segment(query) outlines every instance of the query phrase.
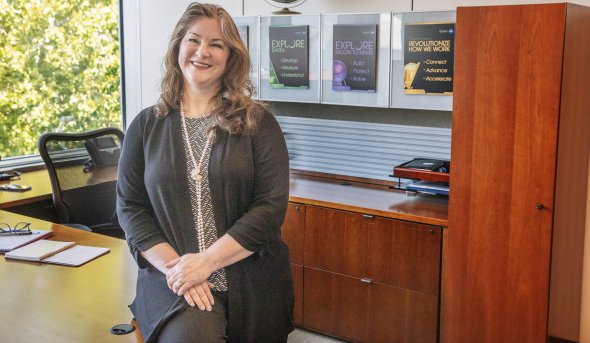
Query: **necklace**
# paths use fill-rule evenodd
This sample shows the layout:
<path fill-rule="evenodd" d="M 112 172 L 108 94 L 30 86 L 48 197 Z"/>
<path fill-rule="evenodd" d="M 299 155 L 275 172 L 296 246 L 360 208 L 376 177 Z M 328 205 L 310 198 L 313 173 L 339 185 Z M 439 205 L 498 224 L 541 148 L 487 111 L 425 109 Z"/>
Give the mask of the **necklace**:
<path fill-rule="evenodd" d="M 189 156 L 191 160 L 193 167 L 192 171 L 190 173 L 191 178 L 196 181 L 202 180 L 203 175 L 201 172 L 202 165 L 204 158 L 207 153 L 212 141 L 214 136 L 214 132 L 210 131 L 207 137 L 206 144 L 202 152 L 198 162 L 197 161 L 193 152 L 192 146 L 190 143 L 183 105 L 181 100 L 180 105 L 181 124 L 185 140 L 186 140 L 188 148 Z"/>
<path fill-rule="evenodd" d="M 195 157 L 192 146 L 190 142 L 183 105 L 181 100 L 180 105 L 181 124 L 189 155 L 193 168 L 188 175 L 195 181 L 197 200 L 197 221 L 198 231 L 202 234 L 204 227 L 204 223 L 202 211 L 202 184 L 203 176 L 202 167 L 204 159 L 208 151 L 215 136 L 214 131 L 210 130 L 207 136 L 207 140 L 205 146 L 202 151 L 198 163 Z M 199 243 L 200 251 L 204 251 L 206 248 L 204 240 L 200 236 Z"/>

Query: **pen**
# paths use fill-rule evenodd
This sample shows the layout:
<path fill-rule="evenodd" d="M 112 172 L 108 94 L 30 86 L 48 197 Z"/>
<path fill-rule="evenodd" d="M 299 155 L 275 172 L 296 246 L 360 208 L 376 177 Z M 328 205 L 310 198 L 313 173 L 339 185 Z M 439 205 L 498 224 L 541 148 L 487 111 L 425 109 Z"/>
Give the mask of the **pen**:
<path fill-rule="evenodd" d="M 31 231 L 25 231 L 21 232 L 0 232 L 0 237 L 5 236 L 15 236 L 30 235 L 34 232 Z"/>

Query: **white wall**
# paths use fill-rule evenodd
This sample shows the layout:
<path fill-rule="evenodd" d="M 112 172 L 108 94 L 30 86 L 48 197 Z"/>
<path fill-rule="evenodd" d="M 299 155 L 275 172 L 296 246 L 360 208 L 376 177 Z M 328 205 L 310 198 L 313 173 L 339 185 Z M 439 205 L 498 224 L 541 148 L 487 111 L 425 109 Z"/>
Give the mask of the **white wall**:
<path fill-rule="evenodd" d="M 187 0 L 125 0 L 123 4 L 124 28 L 126 111 L 127 116 L 126 120 L 127 126 L 141 109 L 153 105 L 159 97 L 159 85 L 161 80 L 163 59 L 170 36 L 178 19 L 191 1 Z M 233 16 L 242 16 L 242 2 L 234 0 L 217 0 L 216 3 L 222 6 Z"/>
<path fill-rule="evenodd" d="M 411 0 L 390 0 L 388 1 L 380 0 L 308 0 L 301 5 L 290 9 L 306 14 L 333 13 L 368 12 L 374 12 L 411 11 Z M 279 7 L 273 6 L 264 0 L 245 0 L 244 15 L 272 15 L 273 12 L 281 9 Z"/>

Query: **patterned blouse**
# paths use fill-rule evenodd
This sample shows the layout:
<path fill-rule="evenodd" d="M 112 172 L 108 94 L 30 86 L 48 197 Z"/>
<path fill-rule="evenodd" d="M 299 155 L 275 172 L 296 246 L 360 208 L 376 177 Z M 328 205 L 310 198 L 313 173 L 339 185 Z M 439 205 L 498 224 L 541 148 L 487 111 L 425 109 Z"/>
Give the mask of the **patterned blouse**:
<path fill-rule="evenodd" d="M 188 168 L 186 175 L 188 179 L 192 210 L 196 233 L 196 239 L 200 242 L 204 242 L 205 249 L 209 247 L 218 239 L 217 230 L 215 225 L 213 208 L 212 207 L 211 192 L 208 177 L 203 177 L 201 187 L 202 204 L 201 204 L 204 227 L 199 229 L 197 222 L 198 213 L 196 181 L 190 177 L 190 171 L 195 168 L 189 154 L 189 147 L 183 134 L 183 139 Z M 206 144 L 208 132 L 208 128 L 212 126 L 214 122 L 213 116 L 198 118 L 186 118 L 186 125 L 191 145 L 192 152 L 198 163 L 200 159 Z M 225 271 L 223 268 L 214 272 L 208 279 L 214 286 L 213 290 L 220 291 L 227 291 L 227 283 Z M 208 172 L 210 154 L 211 150 L 207 148 L 206 155 L 203 159 L 202 171 Z"/>

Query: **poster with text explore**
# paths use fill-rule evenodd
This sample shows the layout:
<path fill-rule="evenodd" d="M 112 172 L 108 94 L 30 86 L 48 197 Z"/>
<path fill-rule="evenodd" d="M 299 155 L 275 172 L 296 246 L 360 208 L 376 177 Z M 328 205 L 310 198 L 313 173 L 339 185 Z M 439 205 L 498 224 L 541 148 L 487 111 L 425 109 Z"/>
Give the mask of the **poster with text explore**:
<path fill-rule="evenodd" d="M 306 25 L 302 26 L 269 26 L 270 73 L 269 82 L 271 88 L 309 89 L 309 52 L 308 48 L 309 34 L 309 27 Z"/>
<path fill-rule="evenodd" d="M 347 25 L 341 24 L 333 26 L 333 56 L 332 79 L 332 89 L 335 91 L 353 91 L 376 92 L 377 43 L 377 25 Z"/>
<path fill-rule="evenodd" d="M 454 39 L 455 23 L 421 23 L 419 24 L 405 24 L 404 29 L 404 73 L 403 77 L 404 87 L 404 94 L 429 94 L 452 95 L 453 89 L 454 45 Z"/>

